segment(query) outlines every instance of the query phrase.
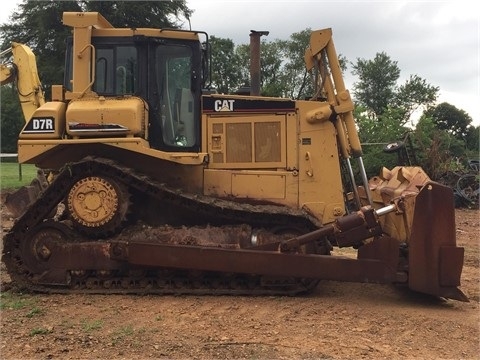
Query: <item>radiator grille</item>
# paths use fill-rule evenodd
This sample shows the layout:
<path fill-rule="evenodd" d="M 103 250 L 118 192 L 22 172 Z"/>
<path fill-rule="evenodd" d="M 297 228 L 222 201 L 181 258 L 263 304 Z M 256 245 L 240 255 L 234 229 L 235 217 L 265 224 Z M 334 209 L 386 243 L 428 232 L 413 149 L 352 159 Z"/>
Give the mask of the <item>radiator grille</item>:
<path fill-rule="evenodd" d="M 227 124 L 226 135 L 226 162 L 233 163 L 248 162 L 252 162 L 252 123 L 237 123 L 235 124 Z"/>
<path fill-rule="evenodd" d="M 255 162 L 277 162 L 281 161 L 281 145 L 280 132 L 281 130 L 279 122 L 260 122 L 255 124 Z"/>

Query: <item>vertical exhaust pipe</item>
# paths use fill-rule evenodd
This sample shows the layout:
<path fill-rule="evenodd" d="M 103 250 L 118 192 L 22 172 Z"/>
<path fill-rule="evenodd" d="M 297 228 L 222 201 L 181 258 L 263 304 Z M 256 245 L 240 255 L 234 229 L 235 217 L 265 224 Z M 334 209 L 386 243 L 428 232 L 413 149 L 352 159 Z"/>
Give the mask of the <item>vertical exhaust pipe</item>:
<path fill-rule="evenodd" d="M 267 31 L 259 31 L 251 30 L 250 37 L 250 72 L 251 84 L 250 95 L 255 96 L 260 96 L 260 37 L 264 35 L 266 36 L 270 33 Z"/>

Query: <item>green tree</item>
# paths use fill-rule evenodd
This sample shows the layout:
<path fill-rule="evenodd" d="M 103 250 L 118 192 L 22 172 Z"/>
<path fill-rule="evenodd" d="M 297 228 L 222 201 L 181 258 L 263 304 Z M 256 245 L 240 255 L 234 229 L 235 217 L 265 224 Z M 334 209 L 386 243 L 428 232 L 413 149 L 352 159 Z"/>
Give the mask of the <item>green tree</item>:
<path fill-rule="evenodd" d="M 241 45 L 236 45 L 235 49 L 235 53 L 239 61 L 238 66 L 238 70 L 240 73 L 240 82 L 241 86 L 248 87 L 250 86 L 250 46 L 247 44 L 239 44 Z"/>
<path fill-rule="evenodd" d="M 242 85 L 241 81 L 240 62 L 239 56 L 235 51 L 235 46 L 232 40 L 213 36 L 210 36 L 210 46 L 212 54 L 212 61 L 211 65 L 212 71 L 212 77 L 211 82 L 213 87 L 220 93 L 228 94 L 234 92 Z"/>
<path fill-rule="evenodd" d="M 377 53 L 373 60 L 357 59 L 357 63 L 353 64 L 353 74 L 358 76 L 359 80 L 354 83 L 353 91 L 354 97 L 356 102 L 364 107 L 369 116 L 377 120 L 384 120 L 386 116 L 394 115 L 400 126 L 405 125 L 411 117 L 414 112 L 422 108 L 427 109 L 433 106 L 438 96 L 439 88 L 429 84 L 426 80 L 416 75 L 412 75 L 406 80 L 404 84 L 398 85 L 398 81 L 400 76 L 400 70 L 396 61 L 391 60 L 387 53 Z"/>
<path fill-rule="evenodd" d="M 457 138 L 447 131 L 443 129 L 439 129 L 432 118 L 425 114 L 419 120 L 414 132 L 415 142 L 419 149 L 417 156 L 422 167 L 433 180 L 437 180 L 448 171 L 454 171 L 459 169 L 459 160 L 464 159 L 465 155 L 465 145 L 464 141 Z"/>
<path fill-rule="evenodd" d="M 269 41 L 262 39 L 260 45 L 260 93 L 264 96 L 283 96 L 285 87 L 282 79 L 283 75 L 282 71 L 283 67 L 282 62 L 284 59 L 281 40 Z M 236 84 L 240 87 L 244 87 L 249 88 L 250 84 L 250 46 L 246 44 L 240 44 L 235 47 L 233 54 L 235 61 L 228 65 L 233 73 L 233 77 L 237 80 Z M 215 56 L 212 55 L 212 64 L 215 72 L 216 67 L 221 68 L 225 66 L 219 61 L 215 60 Z M 227 74 L 230 79 L 232 75 Z M 217 53 L 212 50 L 212 54 Z"/>
<path fill-rule="evenodd" d="M 467 156 L 470 158 L 479 160 L 478 159 L 480 158 L 479 154 L 480 148 L 480 126 L 476 126 L 470 125 L 469 127 L 468 125 L 466 132 L 465 139 L 467 150 Z"/>
<path fill-rule="evenodd" d="M 2 153 L 17 153 L 17 141 L 18 135 L 24 124 L 23 114 L 20 105 L 19 99 L 17 95 L 16 90 L 13 85 L 6 85 L 1 88 L 0 98 L 1 98 L 0 120 L 1 126 L 1 137 L 0 141 Z"/>
<path fill-rule="evenodd" d="M 391 60 L 386 53 L 382 52 L 377 54 L 373 60 L 357 59 L 356 63 L 351 64 L 353 68 L 352 74 L 357 75 L 360 80 L 353 85 L 353 92 L 355 99 L 359 104 L 364 105 L 367 111 L 374 117 L 381 116 L 394 101 L 396 84 L 400 76 L 400 70 L 396 61 Z"/>
<path fill-rule="evenodd" d="M 382 150 L 389 143 L 403 140 L 409 130 L 408 127 L 400 125 L 398 119 L 403 116 L 403 112 L 397 109 L 389 108 L 383 113 L 380 121 L 376 118 L 371 117 L 362 105 L 358 105 L 355 109 L 354 116 L 356 118 L 360 140 L 362 144 L 364 164 L 366 173 L 370 177 L 378 175 L 382 167 L 386 167 L 390 169 L 398 165 L 398 154 L 394 153 L 386 153 Z"/>
<path fill-rule="evenodd" d="M 416 75 L 410 75 L 409 79 L 404 84 L 399 86 L 395 93 L 392 106 L 402 112 L 401 116 L 399 119 L 404 125 L 411 117 L 413 113 L 422 108 L 427 109 L 433 105 L 438 96 L 439 88 L 435 86 L 428 84 L 426 80 Z"/>
<path fill-rule="evenodd" d="M 181 28 L 184 24 L 184 19 L 188 19 L 192 15 L 193 11 L 188 8 L 185 0 L 177 0 L 173 1 L 82 1 L 85 11 L 96 11 L 100 13 L 115 27 L 132 27 L 155 28 Z"/>
<path fill-rule="evenodd" d="M 467 134 L 467 130 L 472 122 L 472 118 L 464 111 L 455 107 L 455 106 L 445 102 L 444 102 L 428 110 L 427 111 L 426 115 L 431 116 L 434 123 L 438 129 L 445 130 L 454 136 L 460 139 L 464 139 Z"/>
<path fill-rule="evenodd" d="M 433 178 L 437 178 L 450 171 L 461 170 L 468 168 L 468 159 L 479 159 L 479 128 L 471 125 L 472 119 L 466 112 L 448 103 L 444 102 L 428 109 L 424 112 L 420 121 L 417 125 L 416 134 L 416 141 L 421 149 L 420 157 L 422 161 L 422 166 L 427 169 Z"/>
<path fill-rule="evenodd" d="M 279 40 L 268 42 L 266 40 L 262 40 L 261 47 L 261 64 L 260 69 L 261 77 L 260 75 L 261 94 L 264 96 L 271 96 L 280 97 L 284 96 L 285 85 L 283 79 L 283 66 L 282 61 L 285 59 L 283 49 L 283 42 Z"/>
<path fill-rule="evenodd" d="M 268 41 L 266 39 L 262 39 L 260 45 L 260 92 L 262 96 L 282 96 L 285 88 L 282 79 L 283 74 L 282 69 L 282 60 L 284 60 L 283 52 L 280 40 Z M 237 61 L 239 76 L 239 85 L 245 87 L 250 87 L 250 57 L 251 57 L 249 44 L 240 44 L 235 47 L 235 54 L 237 57 L 238 63 Z"/>
<path fill-rule="evenodd" d="M 285 51 L 285 56 L 287 60 L 284 66 L 284 75 L 286 88 L 284 96 L 295 99 L 307 98 L 313 94 L 313 82 L 309 74 L 306 69 L 304 57 L 306 48 L 308 48 L 312 29 L 308 28 L 300 32 L 294 33 L 290 36 L 288 41 L 283 42 Z"/>

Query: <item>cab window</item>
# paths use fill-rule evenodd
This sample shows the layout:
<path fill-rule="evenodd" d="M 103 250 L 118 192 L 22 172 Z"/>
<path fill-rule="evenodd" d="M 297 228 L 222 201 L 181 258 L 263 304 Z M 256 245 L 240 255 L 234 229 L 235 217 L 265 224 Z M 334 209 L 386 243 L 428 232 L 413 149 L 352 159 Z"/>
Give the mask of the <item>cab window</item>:
<path fill-rule="evenodd" d="M 96 48 L 95 83 L 92 89 L 99 94 L 112 95 L 117 95 L 134 94 L 136 90 L 137 74 L 137 52 L 135 47 L 131 46 L 116 46 L 108 48 Z"/>
<path fill-rule="evenodd" d="M 160 113 L 163 141 L 166 145 L 178 147 L 189 147 L 194 146 L 196 142 L 194 116 L 194 97 L 191 89 L 192 71 L 192 50 L 189 46 L 175 45 L 159 45 L 156 50 L 156 68 L 158 93 L 159 95 Z"/>

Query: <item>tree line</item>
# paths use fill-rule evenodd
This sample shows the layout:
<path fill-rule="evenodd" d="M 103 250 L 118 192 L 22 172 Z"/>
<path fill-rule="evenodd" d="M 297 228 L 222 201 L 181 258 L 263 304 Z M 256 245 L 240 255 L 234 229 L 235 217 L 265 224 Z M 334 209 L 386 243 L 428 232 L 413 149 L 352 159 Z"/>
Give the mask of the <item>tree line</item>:
<path fill-rule="evenodd" d="M 475 127 L 469 114 L 449 103 L 437 103 L 440 89 L 418 75 L 410 75 L 404 83 L 399 82 L 401 71 L 399 64 L 384 52 L 378 52 L 373 59 L 358 58 L 350 61 L 339 54 L 340 63 L 344 74 L 349 70 L 356 80 L 350 90 L 356 106 L 355 115 L 364 152 L 364 160 L 368 176 L 377 175 L 381 166 L 394 167 L 400 159 L 387 151 L 382 151 L 382 147 L 390 142 L 409 139 L 408 143 L 415 152 L 416 165 L 422 166 L 433 180 L 438 179 L 446 172 L 467 167 L 469 159 L 479 159 L 479 126 Z M 181 28 L 192 13 L 184 0 L 168 2 L 134 1 L 40 1 L 24 0 L 12 15 L 9 22 L 0 26 L 1 32 L 0 42 L 2 50 L 9 49 L 12 40 L 29 45 L 36 55 L 39 73 L 48 99 L 51 84 L 63 84 L 64 55 L 62 51 L 69 31 L 61 22 L 63 11 L 98 11 L 116 27 L 130 27 Z M 297 99 L 307 98 L 313 94 L 313 83 L 310 75 L 305 69 L 304 54 L 309 42 L 311 28 L 291 34 L 287 40 L 261 38 L 261 95 Z M 220 93 L 230 94 L 250 85 L 250 57 L 249 44 L 236 44 L 230 39 L 212 35 L 210 40 L 212 76 L 211 85 Z M 16 139 L 24 122 L 14 86 L 4 86 L 1 90 L 1 152 L 16 152 Z M 412 115 L 421 112 L 417 122 L 412 123 Z"/>

